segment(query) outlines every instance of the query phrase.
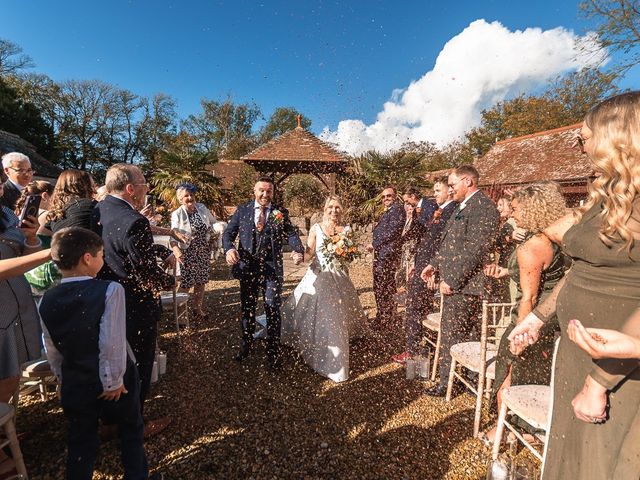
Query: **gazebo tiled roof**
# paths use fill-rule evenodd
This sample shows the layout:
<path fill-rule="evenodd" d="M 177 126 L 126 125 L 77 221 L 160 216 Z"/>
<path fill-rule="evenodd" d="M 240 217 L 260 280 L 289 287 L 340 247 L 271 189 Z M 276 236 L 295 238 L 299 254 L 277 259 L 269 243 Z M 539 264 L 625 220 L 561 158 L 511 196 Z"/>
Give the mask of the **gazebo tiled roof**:
<path fill-rule="evenodd" d="M 331 145 L 321 140 L 303 128 L 299 126 L 258 147 L 240 159 L 260 170 L 262 166 L 274 171 L 293 173 L 319 173 L 336 172 L 342 170 L 347 162 L 346 156 Z"/>
<path fill-rule="evenodd" d="M 498 142 L 482 157 L 477 160 L 474 165 L 480 173 L 480 186 L 503 185 L 516 185 L 545 180 L 553 180 L 563 183 L 585 183 L 594 173 L 593 168 L 586 155 L 574 145 L 576 136 L 580 129 L 580 123 L 563 127 L 505 140 Z"/>

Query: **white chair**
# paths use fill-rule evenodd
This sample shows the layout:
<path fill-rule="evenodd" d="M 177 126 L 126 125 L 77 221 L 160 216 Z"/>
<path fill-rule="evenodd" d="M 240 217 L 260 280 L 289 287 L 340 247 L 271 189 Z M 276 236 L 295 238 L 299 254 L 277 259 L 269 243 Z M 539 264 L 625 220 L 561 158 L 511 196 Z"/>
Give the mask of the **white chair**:
<path fill-rule="evenodd" d="M 422 325 L 429 330 L 436 332 L 436 342 L 425 336 L 425 341 L 434 347 L 434 353 L 431 377 L 431 381 L 434 381 L 438 370 L 438 364 L 440 356 L 441 340 L 441 323 L 443 307 L 443 297 L 441 294 L 440 299 L 440 306 L 439 311 L 428 314 L 422 321 Z"/>
<path fill-rule="evenodd" d="M 29 393 L 37 389 L 42 400 L 46 400 L 48 395 L 55 392 L 58 386 L 57 379 L 51 369 L 47 359 L 42 359 L 22 364 L 21 380 L 22 386 L 21 390 L 25 393 Z"/>
<path fill-rule="evenodd" d="M 14 463 L 18 474 L 23 476 L 25 480 L 28 479 L 27 471 L 26 469 L 16 433 L 14 420 L 15 412 L 14 408 L 10 405 L 6 403 L 0 403 L 0 425 L 3 431 L 3 435 L 0 439 L 0 449 L 9 446 Z"/>
<path fill-rule="evenodd" d="M 510 315 L 515 303 L 489 303 L 483 300 L 482 309 L 481 333 L 479 342 L 465 342 L 453 345 L 450 350 L 452 360 L 447 389 L 446 400 L 451 401 L 453 383 L 456 378 L 467 387 L 476 397 L 474 424 L 474 436 L 478 435 L 481 417 L 482 399 L 486 391 L 490 390 L 492 382 L 495 378 L 495 359 L 500 338 L 497 334 L 502 334 L 511 320 Z M 474 385 L 461 374 L 456 371 L 458 366 L 478 374 L 477 385 Z"/>
<path fill-rule="evenodd" d="M 522 385 L 505 388 L 502 393 L 502 401 L 496 429 L 496 434 L 491 456 L 495 460 L 498 456 L 505 426 L 531 451 L 535 457 L 542 461 L 544 457 L 531 442 L 527 441 L 521 433 L 505 419 L 509 412 L 522 419 L 537 430 L 544 430 L 545 434 L 535 434 L 536 439 L 546 445 L 546 434 L 549 428 L 553 398 L 553 383 L 551 386 L 543 385 Z M 555 364 L 560 338 L 555 340 L 552 365 L 552 371 L 555 371 Z"/>
<path fill-rule="evenodd" d="M 175 279 L 175 283 L 173 289 L 170 291 L 161 293 L 161 297 L 162 307 L 165 308 L 171 307 L 173 311 L 173 315 L 176 326 L 177 333 L 180 334 L 180 325 L 182 324 L 189 328 L 189 317 L 188 306 L 189 294 L 185 292 L 178 292 L 179 276 L 177 270 L 177 262 L 173 269 L 172 273 Z"/>
<path fill-rule="evenodd" d="M 492 451 L 492 459 L 497 459 L 499 452 L 505 426 L 532 452 L 532 454 L 542 462 L 542 454 L 510 423 L 505 419 L 509 411 L 536 429 L 546 431 L 549 419 L 552 394 L 550 385 L 519 385 L 502 389 L 502 402 L 497 424 L 495 440 Z M 545 434 L 536 434 L 535 437 L 543 443 L 547 442 Z"/>

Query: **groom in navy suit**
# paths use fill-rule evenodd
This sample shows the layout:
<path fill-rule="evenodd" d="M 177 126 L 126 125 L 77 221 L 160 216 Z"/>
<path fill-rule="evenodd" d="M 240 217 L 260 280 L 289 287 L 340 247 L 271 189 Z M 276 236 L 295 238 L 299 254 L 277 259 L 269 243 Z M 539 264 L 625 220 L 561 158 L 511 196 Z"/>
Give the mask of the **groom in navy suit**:
<path fill-rule="evenodd" d="M 281 323 L 280 312 L 283 281 L 283 269 L 282 246 L 285 236 L 294 251 L 292 255 L 295 265 L 304 260 L 304 247 L 295 229 L 289 219 L 287 210 L 272 203 L 274 188 L 273 180 L 269 177 L 260 177 L 254 187 L 255 199 L 239 206 L 229 222 L 223 234 L 223 245 L 227 262 L 231 266 L 234 277 L 240 279 L 242 345 L 236 360 L 241 361 L 249 355 L 253 346 L 253 337 L 255 330 L 255 313 L 259 294 L 263 294 L 265 311 L 267 319 L 267 356 L 268 364 L 271 369 L 277 368 L 280 339 L 280 329 Z M 239 244 L 237 250 L 234 243 L 239 235 Z"/>

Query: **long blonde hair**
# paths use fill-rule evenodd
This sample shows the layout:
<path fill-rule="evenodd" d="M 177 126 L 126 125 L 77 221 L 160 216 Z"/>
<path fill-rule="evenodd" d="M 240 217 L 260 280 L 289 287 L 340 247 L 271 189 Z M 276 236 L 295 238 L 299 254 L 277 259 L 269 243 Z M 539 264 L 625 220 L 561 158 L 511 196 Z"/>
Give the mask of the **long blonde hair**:
<path fill-rule="evenodd" d="M 640 91 L 633 91 L 614 96 L 593 107 L 584 118 L 585 125 L 592 131 L 592 152 L 589 156 L 596 172 L 600 174 L 589 187 L 589 197 L 584 206 L 575 212 L 579 220 L 583 213 L 595 205 L 602 204 L 601 223 L 599 230 L 599 238 L 608 246 L 622 242 L 620 250 L 625 248 L 630 251 L 634 243 L 632 231 L 628 228 L 627 223 L 632 213 L 634 200 L 640 195 Z"/>

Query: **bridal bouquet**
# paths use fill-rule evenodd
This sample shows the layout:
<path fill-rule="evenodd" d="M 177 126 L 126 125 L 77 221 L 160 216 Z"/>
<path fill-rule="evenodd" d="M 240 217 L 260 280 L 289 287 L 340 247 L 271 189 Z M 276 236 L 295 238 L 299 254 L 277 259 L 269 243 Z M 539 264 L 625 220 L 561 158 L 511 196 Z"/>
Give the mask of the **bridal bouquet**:
<path fill-rule="evenodd" d="M 327 262 L 335 267 L 345 269 L 354 260 L 362 255 L 354 238 L 352 230 L 348 230 L 331 236 L 325 236 L 321 251 Z"/>

